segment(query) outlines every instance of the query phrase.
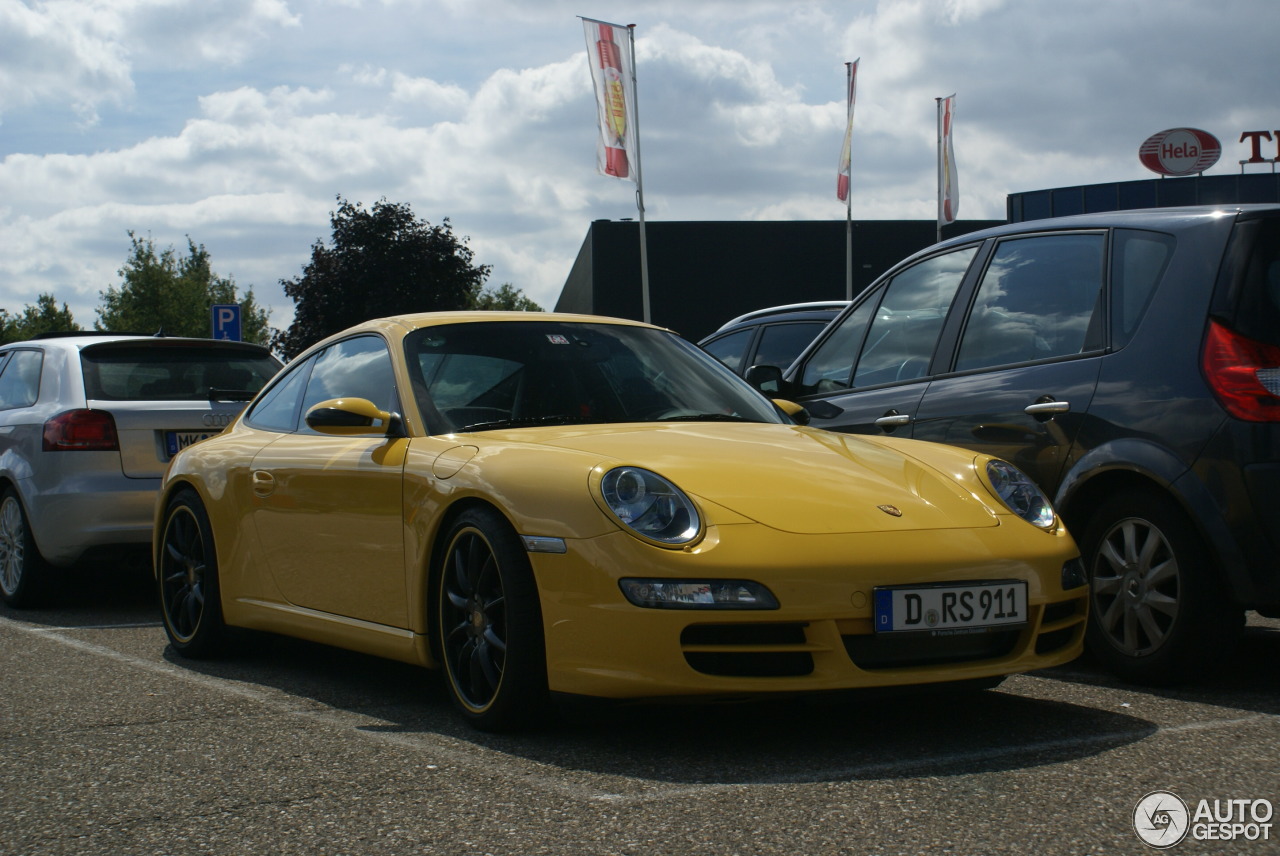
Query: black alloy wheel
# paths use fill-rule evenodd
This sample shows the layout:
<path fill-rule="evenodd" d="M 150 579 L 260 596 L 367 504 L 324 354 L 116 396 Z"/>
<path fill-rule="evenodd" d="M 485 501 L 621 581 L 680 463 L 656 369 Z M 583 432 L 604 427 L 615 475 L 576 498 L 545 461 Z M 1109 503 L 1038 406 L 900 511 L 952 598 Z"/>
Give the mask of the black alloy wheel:
<path fill-rule="evenodd" d="M 168 504 L 158 559 L 157 580 L 165 629 L 173 648 L 187 658 L 209 657 L 222 653 L 225 647 L 226 631 L 221 608 L 216 556 L 207 513 L 197 494 L 190 490 L 181 490 Z"/>
<path fill-rule="evenodd" d="M 1088 571 L 1091 601 L 1087 639 L 1091 651 L 1116 674 L 1135 682 L 1157 685 L 1169 685 L 1199 678 L 1218 665 L 1238 639 L 1243 625 L 1243 609 L 1232 603 L 1206 549 L 1189 518 L 1170 498 L 1149 490 L 1130 490 L 1111 497 L 1100 506 L 1085 528 L 1080 547 Z"/>
<path fill-rule="evenodd" d="M 547 704 L 545 653 L 540 604 L 530 564 L 522 543 L 505 518 L 490 507 L 474 507 L 463 512 L 448 531 L 438 574 L 437 644 L 454 704 L 474 727 L 488 731 L 508 730 L 537 724 Z"/>

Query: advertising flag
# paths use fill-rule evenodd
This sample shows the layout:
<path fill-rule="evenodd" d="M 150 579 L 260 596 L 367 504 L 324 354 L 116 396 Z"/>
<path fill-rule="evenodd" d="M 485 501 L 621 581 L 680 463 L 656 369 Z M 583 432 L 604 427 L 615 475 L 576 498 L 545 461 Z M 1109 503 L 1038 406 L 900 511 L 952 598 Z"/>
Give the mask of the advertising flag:
<path fill-rule="evenodd" d="M 847 73 L 847 122 L 839 164 L 837 183 L 837 196 L 839 200 L 845 202 L 849 200 L 851 173 L 851 138 L 853 127 L 855 102 L 856 98 L 856 78 L 859 59 L 851 63 L 846 63 Z"/>
<path fill-rule="evenodd" d="M 954 222 L 958 212 L 958 181 L 952 141 L 955 103 L 955 94 L 949 97 L 937 99 L 938 109 L 938 224 L 942 225 Z"/>
<path fill-rule="evenodd" d="M 630 53 L 623 48 L 623 41 L 630 36 L 628 27 L 583 18 L 590 67 L 597 101 L 599 130 L 597 150 L 597 171 L 604 175 L 633 181 L 637 180 L 633 163 L 637 148 L 636 140 L 634 72 Z"/>

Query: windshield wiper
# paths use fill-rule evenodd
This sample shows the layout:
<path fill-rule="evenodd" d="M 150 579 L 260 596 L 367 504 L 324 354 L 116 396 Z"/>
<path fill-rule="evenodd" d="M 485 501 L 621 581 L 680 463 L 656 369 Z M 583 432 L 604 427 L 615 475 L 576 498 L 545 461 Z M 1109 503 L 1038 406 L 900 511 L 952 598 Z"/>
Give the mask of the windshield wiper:
<path fill-rule="evenodd" d="M 549 416 L 512 418 L 474 423 L 460 427 L 458 432 L 468 432 L 480 430 L 493 430 L 505 428 L 533 427 L 544 425 L 557 425 L 582 424 L 594 421 L 568 415 L 551 415 Z"/>
<path fill-rule="evenodd" d="M 226 389 L 211 387 L 208 392 L 209 401 L 248 401 L 252 400 L 256 393 L 250 390 Z"/>
<path fill-rule="evenodd" d="M 660 418 L 653 420 L 658 422 L 681 421 L 703 421 L 736 422 L 757 422 L 761 420 L 749 419 L 735 414 L 715 413 L 681 413 L 681 414 Z"/>

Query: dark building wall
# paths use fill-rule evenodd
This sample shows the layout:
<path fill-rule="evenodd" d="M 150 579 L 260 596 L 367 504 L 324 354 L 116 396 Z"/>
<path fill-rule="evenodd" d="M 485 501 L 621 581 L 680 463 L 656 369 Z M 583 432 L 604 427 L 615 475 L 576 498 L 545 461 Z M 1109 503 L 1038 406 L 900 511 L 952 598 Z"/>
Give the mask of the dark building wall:
<path fill-rule="evenodd" d="M 1243 203 L 1280 203 L 1280 173 L 1243 173 L 1234 175 L 1195 176 L 1144 180 L 1058 188 L 1011 194 L 1007 197 L 1008 222 L 1017 222 L 1078 214 L 1144 208 Z"/>
<path fill-rule="evenodd" d="M 651 321 L 696 341 L 738 315 L 775 304 L 846 298 L 846 222 L 838 221 L 704 222 L 646 222 L 650 292 Z M 637 319 L 643 319 L 638 221 L 594 221 L 556 304 L 556 310 Z M 855 294 L 896 262 L 936 241 L 935 221 L 854 221 L 853 228 L 853 285 Z M 962 221 L 945 227 L 944 238 L 995 225 L 1002 221 Z"/>

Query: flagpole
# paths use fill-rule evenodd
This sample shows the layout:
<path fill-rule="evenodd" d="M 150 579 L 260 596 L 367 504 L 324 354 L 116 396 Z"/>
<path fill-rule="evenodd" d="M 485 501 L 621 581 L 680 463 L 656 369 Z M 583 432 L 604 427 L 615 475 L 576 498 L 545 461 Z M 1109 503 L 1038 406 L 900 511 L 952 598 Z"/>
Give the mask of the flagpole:
<path fill-rule="evenodd" d="M 943 142 L 941 98 L 935 98 L 935 113 L 937 130 L 936 139 L 937 145 L 936 164 L 937 184 L 936 207 L 936 242 L 942 242 L 942 224 L 943 214 L 942 210 L 943 176 L 942 172 L 943 156 L 942 146 Z"/>
<path fill-rule="evenodd" d="M 849 193 L 845 198 L 845 299 L 850 302 L 854 297 L 854 186 L 854 175 L 850 164 L 849 173 Z M 854 85 L 854 64 L 845 62 L 846 92 Z"/>
<path fill-rule="evenodd" d="M 636 198 L 638 213 L 643 316 L 644 322 L 651 323 L 650 297 L 645 224 L 645 213 L 642 176 L 638 108 L 638 92 L 636 78 L 635 40 L 634 36 L 635 24 L 628 24 L 630 55 L 633 101 L 632 108 L 635 125 L 635 148 Z"/>

